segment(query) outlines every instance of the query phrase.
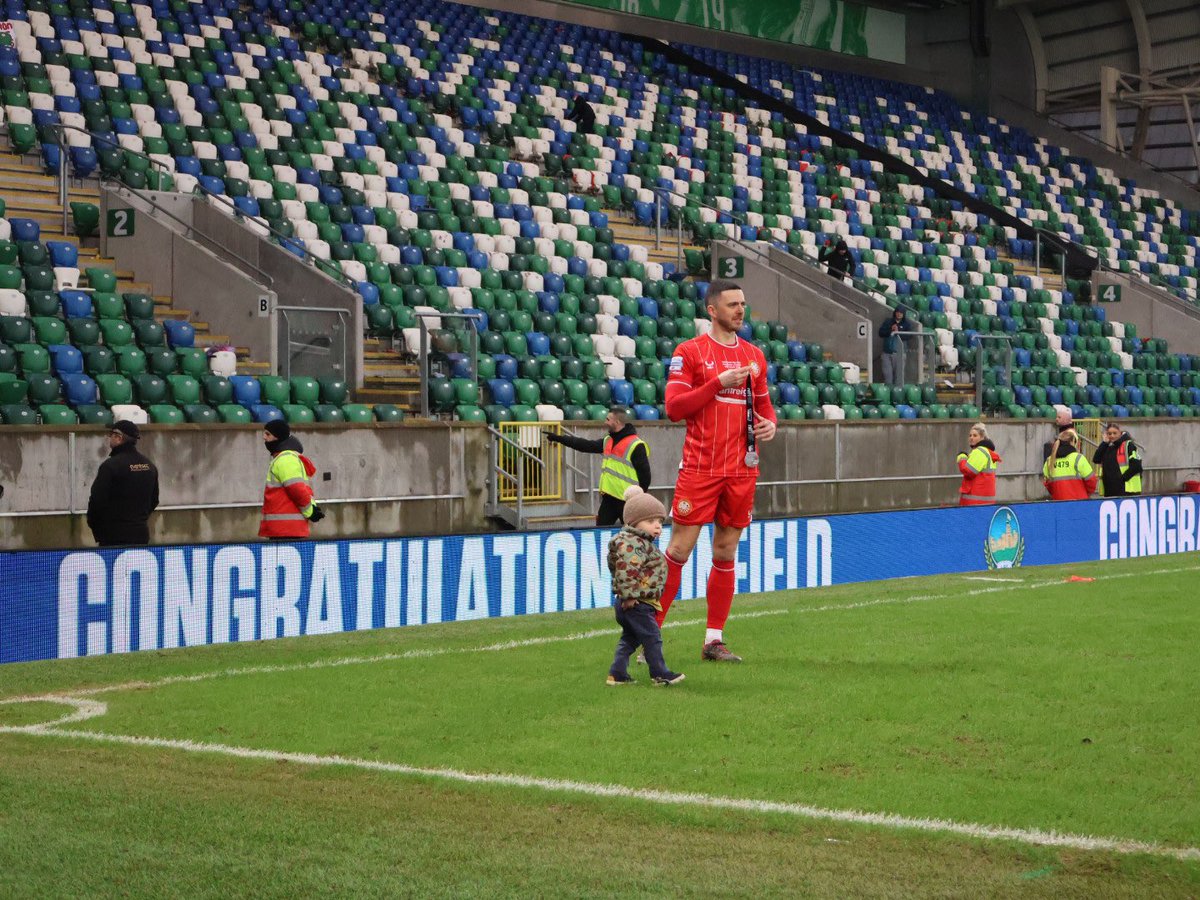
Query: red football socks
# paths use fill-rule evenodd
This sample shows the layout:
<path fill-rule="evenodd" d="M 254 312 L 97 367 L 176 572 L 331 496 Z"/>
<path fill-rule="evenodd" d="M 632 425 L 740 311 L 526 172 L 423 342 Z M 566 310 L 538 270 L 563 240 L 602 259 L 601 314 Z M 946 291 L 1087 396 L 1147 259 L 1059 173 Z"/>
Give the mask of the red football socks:
<path fill-rule="evenodd" d="M 667 563 L 668 573 L 663 592 L 660 598 L 661 609 L 656 615 L 657 624 L 661 627 L 674 600 L 678 595 L 681 582 L 682 570 L 684 563 L 676 560 L 668 553 L 664 553 Z"/>
<path fill-rule="evenodd" d="M 729 615 L 735 590 L 735 562 L 731 560 L 714 560 L 710 572 L 707 584 L 707 628 L 720 630 L 724 627 Z"/>

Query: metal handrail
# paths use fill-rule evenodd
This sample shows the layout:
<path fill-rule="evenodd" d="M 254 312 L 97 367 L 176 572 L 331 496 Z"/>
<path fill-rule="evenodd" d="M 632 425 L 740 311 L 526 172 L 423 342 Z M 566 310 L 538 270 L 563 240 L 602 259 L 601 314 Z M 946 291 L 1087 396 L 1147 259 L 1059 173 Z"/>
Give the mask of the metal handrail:
<path fill-rule="evenodd" d="M 65 131 L 70 130 L 85 134 L 93 139 L 109 146 L 145 159 L 149 164 L 174 177 L 175 173 L 166 166 L 146 153 L 125 148 L 116 141 L 81 127 L 57 123 L 61 151 L 66 149 Z M 208 190 L 198 180 L 194 191 L 223 205 L 233 212 L 235 218 L 248 218 L 260 224 L 281 243 L 294 242 L 294 238 L 285 235 L 273 228 L 268 221 L 260 216 L 252 216 L 239 209 L 224 196 Z M 322 265 L 324 261 L 312 254 L 306 247 L 295 245 L 314 268 L 351 290 L 356 290 L 356 284 L 340 271 L 335 274 Z M 65 180 L 66 153 L 60 153 L 60 196 L 63 200 L 64 235 L 66 231 L 67 212 L 65 198 Z"/>
<path fill-rule="evenodd" d="M 500 466 L 499 451 L 501 442 L 513 449 L 544 470 L 546 466 L 545 462 L 514 441 L 510 439 L 489 423 L 486 430 L 494 439 L 491 444 L 492 466 L 493 476 L 498 475 L 516 486 L 517 514 L 518 527 L 522 527 L 524 522 L 524 464 L 516 467 L 516 476 L 511 475 Z M 492 503 L 494 507 L 499 505 L 499 486 L 493 481 L 491 485 Z"/>
<path fill-rule="evenodd" d="M 272 287 L 275 281 L 271 275 L 235 251 L 231 250 L 198 229 L 193 223 L 189 223 L 176 215 L 139 189 L 134 188 L 121 180 L 101 173 L 99 181 L 103 185 L 110 182 L 116 184 L 118 189 L 128 191 L 143 202 L 152 207 L 155 211 L 180 225 L 185 231 L 185 236 L 200 239 L 232 258 L 257 275 L 261 283 L 268 287 Z"/>
<path fill-rule="evenodd" d="M 746 225 L 745 220 L 702 201 L 697 201 L 689 195 L 661 187 L 654 187 L 655 192 L 679 197 L 693 205 L 710 210 L 722 215 L 727 215 L 739 224 Z M 849 275 L 850 283 L 854 288 L 867 295 L 881 297 L 885 302 L 890 299 L 889 295 L 854 275 Z M 819 258 L 789 247 L 786 253 L 820 271 L 822 265 Z M 765 253 L 759 242 L 748 242 L 738 235 L 727 239 L 762 257 Z M 681 247 L 682 235 L 682 216 L 677 223 L 677 232 Z M 681 250 L 678 262 L 682 262 Z M 656 224 L 660 217 L 656 216 Z M 769 242 L 767 246 L 775 246 Z"/>
<path fill-rule="evenodd" d="M 342 308 L 332 307 L 313 307 L 276 305 L 275 310 L 280 313 L 288 334 L 288 351 L 285 355 L 284 364 L 288 372 L 284 377 L 291 378 L 291 348 L 294 343 L 291 339 L 291 320 L 287 313 L 292 312 L 298 312 L 307 313 L 314 312 L 335 314 L 339 321 L 351 318 L 351 311 Z M 341 365 L 343 376 L 348 368 L 348 356 L 346 342 L 346 332 L 350 329 L 344 325 L 342 334 Z"/>

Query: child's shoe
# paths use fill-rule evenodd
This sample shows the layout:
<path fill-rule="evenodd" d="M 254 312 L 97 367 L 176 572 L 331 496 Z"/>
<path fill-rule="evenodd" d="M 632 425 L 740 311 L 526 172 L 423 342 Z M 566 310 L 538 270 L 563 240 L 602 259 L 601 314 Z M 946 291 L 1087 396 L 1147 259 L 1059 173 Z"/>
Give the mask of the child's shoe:
<path fill-rule="evenodd" d="M 636 680 L 629 676 L 628 674 L 621 676 L 614 675 L 610 673 L 607 677 L 606 684 L 608 686 L 618 686 L 635 684 Z"/>
<path fill-rule="evenodd" d="M 669 672 L 665 675 L 660 677 L 656 677 L 652 680 L 655 685 L 666 686 L 678 684 L 684 680 L 686 676 L 681 673 L 675 673 Z"/>

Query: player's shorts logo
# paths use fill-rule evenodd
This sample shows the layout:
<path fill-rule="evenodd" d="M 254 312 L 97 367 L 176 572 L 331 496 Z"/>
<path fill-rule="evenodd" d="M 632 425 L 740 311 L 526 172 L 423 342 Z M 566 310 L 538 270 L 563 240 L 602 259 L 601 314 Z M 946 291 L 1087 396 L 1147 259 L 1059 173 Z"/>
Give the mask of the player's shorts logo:
<path fill-rule="evenodd" d="M 675 501 L 675 507 L 676 511 L 679 515 L 686 516 L 692 512 L 693 506 L 691 502 L 685 499 Z"/>

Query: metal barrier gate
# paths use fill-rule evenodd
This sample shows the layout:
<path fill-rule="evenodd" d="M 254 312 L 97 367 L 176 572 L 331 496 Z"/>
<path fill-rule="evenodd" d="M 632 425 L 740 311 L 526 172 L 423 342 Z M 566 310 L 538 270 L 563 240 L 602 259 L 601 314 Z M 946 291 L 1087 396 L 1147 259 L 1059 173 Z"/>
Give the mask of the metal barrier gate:
<path fill-rule="evenodd" d="M 503 503 L 528 502 L 551 502 L 564 500 L 563 481 L 563 449 L 561 444 L 549 442 L 546 438 L 547 433 L 562 433 L 562 422 L 503 422 L 496 425 L 503 440 L 498 442 L 498 467 L 503 476 L 498 483 L 498 499 Z"/>

